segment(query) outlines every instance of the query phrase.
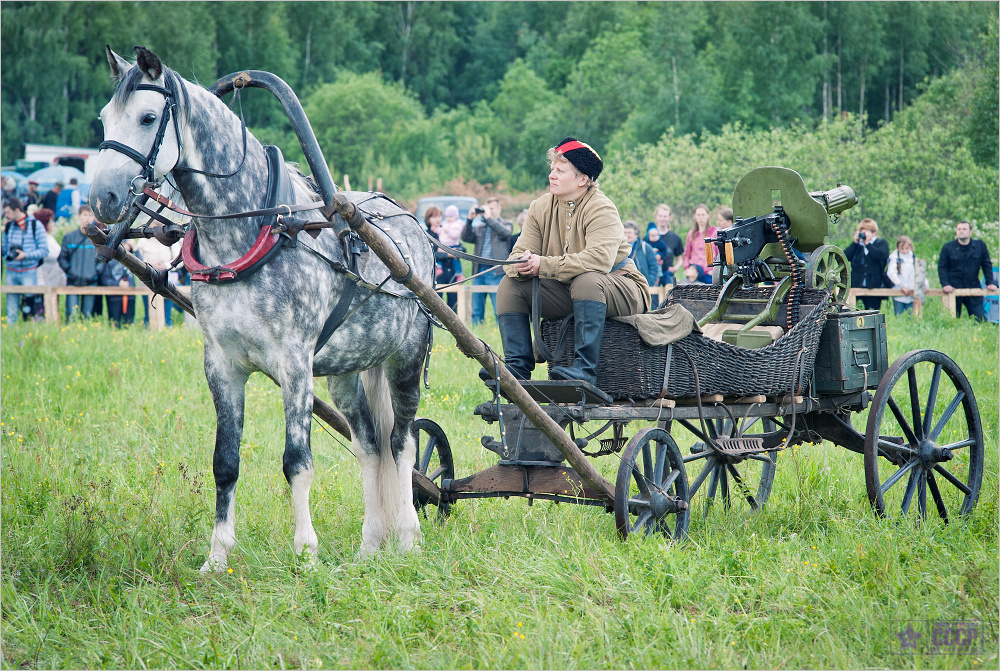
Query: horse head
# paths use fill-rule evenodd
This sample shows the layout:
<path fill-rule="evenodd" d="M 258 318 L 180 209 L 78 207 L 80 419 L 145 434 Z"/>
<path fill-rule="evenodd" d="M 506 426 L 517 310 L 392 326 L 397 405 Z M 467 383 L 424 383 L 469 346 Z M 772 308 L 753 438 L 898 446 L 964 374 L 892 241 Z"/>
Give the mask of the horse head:
<path fill-rule="evenodd" d="M 133 201 L 146 185 L 157 185 L 179 163 L 182 152 L 178 119 L 181 109 L 178 97 L 183 95 L 178 75 L 165 67 L 153 52 L 140 46 L 135 47 L 136 61 L 131 65 L 107 46 L 106 50 L 115 91 L 112 100 L 101 110 L 100 117 L 104 127 L 105 140 L 101 145 L 91 189 L 89 201 L 98 220 L 109 224 L 121 221 L 127 214 Z"/>

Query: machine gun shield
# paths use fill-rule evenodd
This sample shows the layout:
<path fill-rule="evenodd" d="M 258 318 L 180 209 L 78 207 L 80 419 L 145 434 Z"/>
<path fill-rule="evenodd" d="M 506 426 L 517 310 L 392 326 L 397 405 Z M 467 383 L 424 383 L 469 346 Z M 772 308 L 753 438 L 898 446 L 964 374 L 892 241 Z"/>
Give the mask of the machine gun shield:
<path fill-rule="evenodd" d="M 746 218 L 764 216 L 774 211 L 775 205 L 781 205 L 790 222 L 789 237 L 797 239 L 796 249 L 808 253 L 823 245 L 829 232 L 828 207 L 812 196 L 806 188 L 801 176 L 796 171 L 781 167 L 761 167 L 750 171 L 740 179 L 733 193 L 733 210 L 736 218 Z M 852 205 L 858 201 L 851 191 Z"/>

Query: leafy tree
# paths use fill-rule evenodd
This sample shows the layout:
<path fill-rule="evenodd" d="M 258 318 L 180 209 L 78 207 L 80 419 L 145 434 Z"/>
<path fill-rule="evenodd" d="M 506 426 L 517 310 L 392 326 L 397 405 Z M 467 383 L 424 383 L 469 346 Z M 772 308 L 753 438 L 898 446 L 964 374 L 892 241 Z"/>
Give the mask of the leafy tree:
<path fill-rule="evenodd" d="M 977 164 L 985 168 L 995 168 L 1000 162 L 998 151 L 998 139 L 1000 139 L 1000 122 L 997 102 L 1000 97 L 998 59 L 998 17 L 995 13 L 990 16 L 989 30 L 980 40 L 980 49 L 974 62 L 975 68 L 972 73 L 973 83 L 973 90 L 970 101 L 970 114 L 966 119 L 965 134 L 968 139 L 970 152 Z"/>
<path fill-rule="evenodd" d="M 537 177 L 539 158 L 544 152 L 543 148 L 559 140 L 561 116 L 566 106 L 559 96 L 546 88 L 543 80 L 522 60 L 518 59 L 508 70 L 499 86 L 499 92 L 490 105 L 497 122 L 493 134 L 499 155 L 515 175 L 515 184 L 520 188 L 537 188 Z"/>
<path fill-rule="evenodd" d="M 822 27 L 806 4 L 781 2 L 742 3 L 719 3 L 717 25 L 721 37 L 706 47 L 706 57 L 715 67 L 719 96 L 731 106 L 731 116 L 753 127 L 765 127 L 811 117 L 810 107 L 815 97 L 818 78 L 823 62 L 815 47 L 821 37 Z"/>
<path fill-rule="evenodd" d="M 375 2 L 287 2 L 289 40 L 296 53 L 295 75 L 287 81 L 302 96 L 309 88 L 335 80 L 339 68 L 357 72 L 371 72 L 379 68 L 386 46 L 382 40 L 366 38 L 376 35 L 382 26 L 382 18 Z"/>
<path fill-rule="evenodd" d="M 643 39 L 638 31 L 605 33 L 597 38 L 581 58 L 568 79 L 565 94 L 568 105 L 564 112 L 564 124 L 568 134 L 584 138 L 601 153 L 608 137 L 636 110 L 652 102 L 656 91 L 655 82 L 657 78 L 653 63 L 646 56 L 642 47 Z"/>
<path fill-rule="evenodd" d="M 297 60 L 291 46 L 283 3 L 277 2 L 221 2 L 210 4 L 218 17 L 217 26 L 219 53 L 217 68 L 217 77 L 247 69 L 267 70 L 286 80 L 294 80 Z M 286 122 L 280 104 L 272 96 L 259 92 L 253 95 L 242 95 L 242 105 L 247 124 L 258 127 L 282 125 Z"/>
<path fill-rule="evenodd" d="M 360 75 L 344 71 L 332 83 L 321 85 L 303 101 L 303 106 L 327 160 L 335 166 L 338 175 L 344 173 L 360 175 L 366 165 L 373 165 L 377 154 L 385 155 L 392 161 L 407 153 L 411 161 L 418 164 L 424 157 L 411 147 L 409 153 L 400 144 L 407 135 L 402 129 L 426 118 L 418 101 L 399 84 L 385 82 L 377 72 Z M 425 156 L 433 161 L 436 156 Z"/>

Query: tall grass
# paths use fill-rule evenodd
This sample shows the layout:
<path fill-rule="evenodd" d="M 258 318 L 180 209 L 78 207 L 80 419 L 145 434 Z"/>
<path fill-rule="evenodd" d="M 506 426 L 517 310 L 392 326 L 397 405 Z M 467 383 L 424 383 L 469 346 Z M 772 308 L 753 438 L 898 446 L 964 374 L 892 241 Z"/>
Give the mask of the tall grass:
<path fill-rule="evenodd" d="M 952 355 L 973 382 L 986 432 L 986 473 L 978 506 L 969 518 L 921 523 L 873 516 L 866 498 L 862 457 L 826 443 L 784 451 L 768 507 L 754 518 L 716 506 L 705 520 L 696 514 L 687 543 L 671 545 L 656 537 L 618 542 L 611 517 L 594 508 L 499 499 L 460 502 L 442 524 L 429 509 L 421 553 L 356 562 L 363 513 L 358 468 L 343 444 L 314 424 L 313 516 L 320 543 L 319 566 L 306 570 L 293 554 L 291 500 L 281 470 L 283 424 L 280 392 L 259 374 L 249 381 L 237 514 L 238 545 L 228 574 L 201 575 L 214 513 L 211 467 L 214 415 L 202 371 L 200 332 L 186 328 L 157 333 L 99 325 L 12 325 L 2 329 L 2 630 L 4 667 L 498 668 L 871 667 L 997 668 L 998 599 L 998 340 L 996 326 L 951 320 L 932 300 L 923 319 L 888 317 L 890 360 L 914 348 L 933 347 Z M 437 332 L 430 388 L 422 397 L 421 413 L 443 425 L 455 450 L 457 478 L 496 463 L 478 439 L 492 430 L 471 414 L 488 396 L 476 377 L 478 365 L 460 355 L 447 334 Z M 899 620 L 979 620 L 982 655 L 900 656 Z M 489 321 L 478 333 L 499 348 L 496 326 Z M 598 468 L 613 479 L 617 458 L 597 459 Z M 695 440 L 680 429 L 674 434 L 683 451 Z"/>

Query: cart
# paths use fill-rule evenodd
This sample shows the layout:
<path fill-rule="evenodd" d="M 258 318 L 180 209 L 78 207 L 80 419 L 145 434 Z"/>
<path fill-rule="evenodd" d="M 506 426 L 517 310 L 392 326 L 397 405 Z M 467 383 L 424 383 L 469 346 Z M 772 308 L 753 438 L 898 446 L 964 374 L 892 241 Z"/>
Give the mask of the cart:
<path fill-rule="evenodd" d="M 703 327 L 721 321 L 727 326 L 720 343 L 695 333 L 667 346 L 647 346 L 631 326 L 608 320 L 596 384 L 546 379 L 520 383 L 522 388 L 588 459 L 615 454 L 620 461 L 611 501 L 568 464 L 564 454 L 495 381 L 486 384 L 493 397 L 474 411 L 492 430 L 482 437 L 482 446 L 498 455 L 497 465 L 459 479 L 446 433 L 430 419 L 417 420 L 418 447 L 414 502 L 420 508 L 435 500 L 442 515 L 463 498 L 515 497 L 597 506 L 613 513 L 619 537 L 656 532 L 678 540 L 686 535 L 693 510 L 706 514 L 713 504 L 755 512 L 767 504 L 781 451 L 800 444 L 827 441 L 863 456 L 868 499 L 879 516 L 894 510 L 926 517 L 929 506 L 944 520 L 971 512 L 977 501 L 983 473 L 983 432 L 974 393 L 959 365 L 943 353 L 928 349 L 912 351 L 888 365 L 884 316 L 875 311 L 856 311 L 843 304 L 849 286 L 847 261 L 840 249 L 826 243 L 828 219 L 857 202 L 850 188 L 840 186 L 831 192 L 807 192 L 799 174 L 783 168 L 761 168 L 746 174 L 733 193 L 737 224 L 709 242 L 715 254 L 713 285 L 679 285 L 668 294 L 666 305 L 682 304 Z M 572 329 L 563 328 L 562 320 L 547 320 L 535 334 L 551 351 L 568 330 L 570 336 L 548 366 L 572 364 Z M 671 434 L 676 423 L 699 439 L 682 451 Z M 772 343 L 754 327 L 790 326 L 790 330 Z M 853 427 L 850 414 L 869 410 L 864 434 Z M 639 422 L 653 424 L 627 436 L 630 424 Z M 600 428 L 582 435 L 580 427 L 597 422 Z M 795 249 L 810 252 L 804 260 L 796 258 Z"/>

